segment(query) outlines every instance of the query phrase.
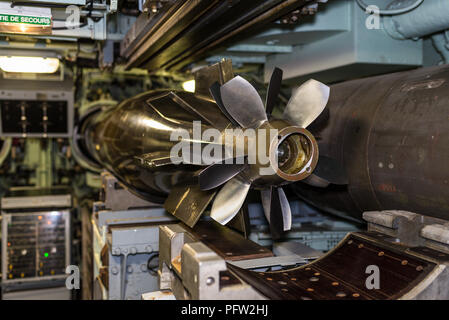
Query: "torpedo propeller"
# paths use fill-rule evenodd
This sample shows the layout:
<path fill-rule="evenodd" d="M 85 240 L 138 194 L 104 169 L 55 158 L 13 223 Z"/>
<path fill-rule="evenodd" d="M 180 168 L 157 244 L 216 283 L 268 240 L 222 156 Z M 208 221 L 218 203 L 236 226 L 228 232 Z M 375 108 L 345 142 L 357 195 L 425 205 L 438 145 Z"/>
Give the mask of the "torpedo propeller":
<path fill-rule="evenodd" d="M 259 129 L 264 123 L 268 123 L 281 90 L 283 71 L 275 67 L 270 80 L 265 105 L 257 91 L 248 81 L 238 75 L 221 86 L 217 82 L 210 88 L 210 92 L 216 103 L 232 124 L 245 128 Z M 222 224 L 228 223 L 240 210 L 252 185 L 252 180 L 247 178 L 246 173 L 251 165 L 237 161 L 235 165 L 224 162 L 215 163 L 200 172 L 198 176 L 201 190 L 209 190 L 223 186 L 212 203 L 211 217 Z M 322 113 L 326 106 L 330 95 L 330 88 L 322 83 L 315 80 L 308 80 L 294 92 L 285 109 L 282 118 L 293 126 L 305 129 Z M 292 218 L 290 206 L 281 184 L 256 186 L 260 191 L 265 215 L 269 223 L 273 238 L 278 238 L 286 231 L 291 230 Z M 303 182 L 320 187 L 325 187 L 332 183 L 339 184 L 346 184 L 345 175 L 337 162 L 325 156 L 320 156 L 314 169 Z"/>

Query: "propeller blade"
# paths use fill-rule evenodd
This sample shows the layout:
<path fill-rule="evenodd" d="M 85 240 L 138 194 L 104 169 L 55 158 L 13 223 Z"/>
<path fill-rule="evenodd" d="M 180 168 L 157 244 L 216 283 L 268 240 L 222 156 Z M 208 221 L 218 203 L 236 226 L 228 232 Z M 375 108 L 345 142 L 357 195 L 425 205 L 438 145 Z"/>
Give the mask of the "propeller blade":
<path fill-rule="evenodd" d="M 332 158 L 328 157 L 324 155 L 320 155 L 317 165 L 313 173 L 315 175 L 330 182 L 331 183 L 337 185 L 348 185 L 348 180 L 346 172 L 343 166 L 336 160 Z"/>
<path fill-rule="evenodd" d="M 330 184 L 330 182 L 324 179 L 323 179 L 312 173 L 312 174 L 305 179 L 300 182 L 302 182 L 306 184 L 314 187 L 323 188 L 327 188 Z"/>
<path fill-rule="evenodd" d="M 279 68 L 275 68 L 272 74 L 269 84 L 266 101 L 266 113 L 267 115 L 271 115 L 275 105 L 281 89 L 283 75 L 283 71 Z"/>
<path fill-rule="evenodd" d="M 227 164 L 225 160 L 221 162 L 213 164 L 208 167 L 200 172 L 198 176 L 201 190 L 210 190 L 215 188 L 225 183 L 237 175 L 244 170 L 247 166 L 245 159 L 235 158 L 231 164 Z"/>
<path fill-rule="evenodd" d="M 279 239 L 285 231 L 290 231 L 292 223 L 292 218 L 291 209 L 287 198 L 282 188 L 276 188 L 272 187 L 272 188 L 261 191 L 262 203 L 264 210 L 265 215 L 270 225 L 270 229 L 272 234 L 273 239 Z"/>
<path fill-rule="evenodd" d="M 291 209 L 287 198 L 285 194 L 285 193 L 281 187 L 280 187 L 276 189 L 279 197 L 279 201 L 281 209 L 283 225 L 283 232 L 288 231 L 291 229 L 292 219 Z"/>
<path fill-rule="evenodd" d="M 250 183 L 244 181 L 237 176 L 227 182 L 223 187 L 218 193 L 213 203 L 211 211 L 211 218 L 224 225 L 230 221 L 238 213 L 244 202 L 249 191 L 250 187 Z"/>
<path fill-rule="evenodd" d="M 264 211 L 265 217 L 266 217 L 268 222 L 270 223 L 270 214 L 271 202 L 271 198 L 272 188 L 268 189 L 261 190 L 261 196 L 262 204 Z"/>
<path fill-rule="evenodd" d="M 215 82 L 210 88 L 210 92 L 215 101 L 219 108 L 222 112 L 234 126 L 239 126 L 239 125 L 228 112 L 225 107 L 222 100 L 220 88 L 221 87 L 219 83 Z"/>
<path fill-rule="evenodd" d="M 173 215 L 190 227 L 194 226 L 215 195 L 216 191 L 202 191 L 197 184 L 185 183 L 180 183 L 172 188 L 172 189 L 164 204 L 164 208 Z"/>
<path fill-rule="evenodd" d="M 348 180 L 346 172 L 343 166 L 336 160 L 332 158 L 322 155 L 320 155 L 317 165 L 312 175 L 303 181 L 308 184 L 316 187 L 320 187 L 325 188 L 330 184 L 341 185 L 348 185 Z"/>
<path fill-rule="evenodd" d="M 227 111 L 239 124 L 242 128 L 258 128 L 262 122 L 267 121 L 266 112 L 262 101 L 256 89 L 246 80 L 239 76 L 237 76 L 223 85 L 220 89 L 223 103 Z"/>
<path fill-rule="evenodd" d="M 273 240 L 276 240 L 282 237 L 284 230 L 282 215 L 282 208 L 279 193 L 276 188 L 272 188 L 271 198 L 270 211 L 270 228 Z"/>
<path fill-rule="evenodd" d="M 293 94 L 283 114 L 283 118 L 290 121 L 299 127 L 306 128 L 322 113 L 326 106 L 329 99 L 330 92 L 330 88 L 322 83 L 315 80 L 311 79 L 299 87 Z"/>

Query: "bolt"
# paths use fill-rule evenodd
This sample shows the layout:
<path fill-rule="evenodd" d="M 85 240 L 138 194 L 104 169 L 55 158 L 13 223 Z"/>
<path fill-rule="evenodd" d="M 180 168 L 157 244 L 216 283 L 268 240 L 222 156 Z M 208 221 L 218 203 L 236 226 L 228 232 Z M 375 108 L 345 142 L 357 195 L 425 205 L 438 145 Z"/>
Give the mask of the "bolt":
<path fill-rule="evenodd" d="M 130 252 L 133 256 L 134 255 L 137 253 L 137 249 L 134 247 L 133 246 L 130 250 Z"/>
<path fill-rule="evenodd" d="M 206 284 L 209 286 L 213 284 L 214 284 L 215 280 L 213 277 L 208 277 L 206 280 Z"/>
<path fill-rule="evenodd" d="M 133 273 L 133 268 L 131 265 L 127 267 L 127 272 L 129 273 Z"/>
<path fill-rule="evenodd" d="M 111 270 L 112 274 L 117 275 L 118 273 L 118 268 L 117 267 L 113 267 Z"/>
<path fill-rule="evenodd" d="M 112 254 L 115 255 L 120 255 L 120 249 L 118 248 L 113 248 L 112 250 Z"/>
<path fill-rule="evenodd" d="M 146 252 L 149 253 L 153 252 L 153 249 L 151 245 L 147 245 L 145 248 Z"/>
<path fill-rule="evenodd" d="M 140 268 L 142 272 L 146 272 L 147 270 L 147 266 L 145 264 L 141 264 Z"/>

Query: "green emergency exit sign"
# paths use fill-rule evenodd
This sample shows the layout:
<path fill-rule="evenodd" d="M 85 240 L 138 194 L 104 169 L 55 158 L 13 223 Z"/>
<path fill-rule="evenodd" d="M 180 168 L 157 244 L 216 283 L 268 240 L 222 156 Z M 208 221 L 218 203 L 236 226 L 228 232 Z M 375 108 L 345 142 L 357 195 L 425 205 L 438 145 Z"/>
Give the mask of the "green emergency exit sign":
<path fill-rule="evenodd" d="M 36 16 L 20 15 L 6 14 L 0 13 L 0 23 L 17 24 L 33 25 L 40 26 L 51 26 L 51 17 L 42 17 Z"/>

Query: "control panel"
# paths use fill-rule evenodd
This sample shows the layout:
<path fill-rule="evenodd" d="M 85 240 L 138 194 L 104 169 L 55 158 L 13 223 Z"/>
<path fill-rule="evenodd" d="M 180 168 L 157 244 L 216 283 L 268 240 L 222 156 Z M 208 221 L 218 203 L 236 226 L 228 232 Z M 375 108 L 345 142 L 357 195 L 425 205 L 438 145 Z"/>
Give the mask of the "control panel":
<path fill-rule="evenodd" d="M 3 244 L 2 249 L 3 273 L 3 282 L 29 280 L 56 278 L 61 276 L 65 276 L 65 269 L 69 262 L 70 253 L 69 244 L 69 235 L 70 210 L 62 210 L 62 211 L 3 213 L 2 228 L 3 226 L 2 238 Z"/>

